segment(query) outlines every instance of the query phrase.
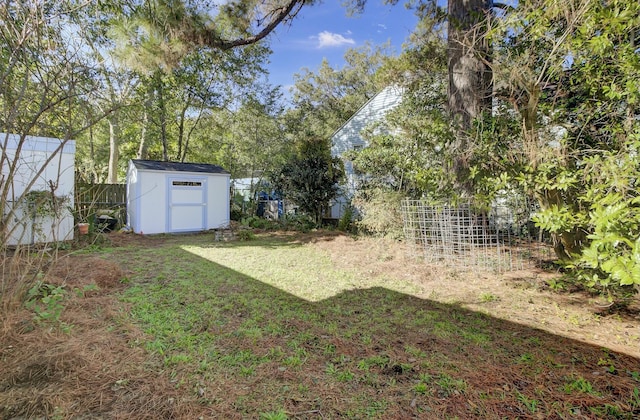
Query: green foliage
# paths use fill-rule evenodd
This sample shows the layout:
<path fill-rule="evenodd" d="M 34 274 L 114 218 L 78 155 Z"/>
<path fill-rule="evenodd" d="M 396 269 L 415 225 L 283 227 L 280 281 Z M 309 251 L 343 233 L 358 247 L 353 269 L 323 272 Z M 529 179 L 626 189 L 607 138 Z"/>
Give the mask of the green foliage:
<path fill-rule="evenodd" d="M 62 211 L 68 209 L 66 207 L 70 200 L 68 196 L 56 196 L 51 191 L 41 190 L 32 190 L 25 194 L 25 199 L 29 207 L 33 212 L 35 216 L 42 217 L 59 217 Z"/>
<path fill-rule="evenodd" d="M 270 229 L 274 228 L 276 224 L 273 222 L 264 218 L 256 216 L 249 216 L 251 217 L 246 217 L 241 220 L 241 225 L 245 227 L 259 229 L 263 230 Z"/>
<path fill-rule="evenodd" d="M 354 205 L 360 210 L 360 219 L 356 223 L 358 229 L 371 234 L 398 239 L 403 236 L 403 222 L 400 207 L 401 202 L 404 197 L 404 193 L 381 188 L 376 188 L 372 189 L 361 189 L 357 194 L 353 201 Z"/>
<path fill-rule="evenodd" d="M 592 384 L 587 380 L 581 377 L 576 377 L 567 382 L 563 387 L 564 392 L 569 393 L 569 394 L 576 391 L 587 394 L 596 395 L 600 395 L 594 388 Z"/>
<path fill-rule="evenodd" d="M 313 217 L 316 223 L 320 223 L 321 218 L 325 208 L 336 195 L 338 188 L 338 183 L 343 177 L 342 163 L 339 159 L 331 157 L 328 151 L 328 146 L 324 141 L 304 141 L 298 153 L 282 167 L 280 171 L 272 177 L 272 182 L 276 189 L 282 196 L 298 205 L 301 211 Z"/>
<path fill-rule="evenodd" d="M 298 74 L 294 75 L 295 84 L 292 90 L 292 101 L 295 107 L 287 112 L 287 130 L 291 138 L 310 137 L 327 138 L 355 113 L 359 108 L 379 90 L 374 77 L 375 72 L 385 61 L 390 53 L 389 45 L 375 46 L 366 44 L 359 48 L 349 49 L 344 53 L 345 66 L 339 69 L 333 69 L 326 58 L 322 61 L 317 72 L 313 72 L 305 68 Z"/>
<path fill-rule="evenodd" d="M 345 206 L 343 214 L 338 223 L 338 230 L 345 232 L 352 232 L 354 225 L 353 223 L 355 215 L 355 210 L 353 206 L 349 204 Z"/>
<path fill-rule="evenodd" d="M 260 420 L 286 420 L 289 418 L 284 410 L 281 409 L 281 410 L 269 412 L 265 412 L 260 414 Z"/>
<path fill-rule="evenodd" d="M 479 165 L 472 169 L 472 176 L 480 184 L 519 188 L 538 201 L 540 209 L 533 219 L 538 227 L 551 234 L 557 256 L 578 280 L 589 289 L 605 293 L 612 299 L 628 296 L 640 286 L 640 227 L 640 212 L 637 183 L 640 178 L 637 156 L 640 146 L 640 86 L 637 75 L 640 70 L 640 56 L 636 53 L 640 26 L 640 5 L 634 0 L 580 3 L 580 7 L 567 9 L 566 5 L 548 0 L 534 0 L 510 9 L 502 19 L 496 20 L 488 34 L 494 46 L 493 68 L 496 81 L 496 105 L 494 115 L 479 126 L 475 154 Z M 570 0 L 571 5 L 577 6 L 579 2 Z"/>
<path fill-rule="evenodd" d="M 243 229 L 239 231 L 238 230 L 237 235 L 238 239 L 242 241 L 247 241 L 255 239 L 255 235 L 251 230 Z"/>
<path fill-rule="evenodd" d="M 377 76 L 403 89 L 401 103 L 394 109 L 387 113 L 384 119 L 368 126 L 362 133 L 369 145 L 365 148 L 348 152 L 344 156 L 352 162 L 357 173 L 366 174 L 367 184 L 364 188 L 393 190 L 401 192 L 407 196 L 439 198 L 451 196 L 453 183 L 449 175 L 450 164 L 455 152 L 452 148 L 453 134 L 446 108 L 447 97 L 446 70 L 446 44 L 443 40 L 433 39 L 432 34 L 421 34 L 425 38 L 414 37 L 415 43 L 397 58 L 388 60 Z"/>
<path fill-rule="evenodd" d="M 451 376 L 447 374 L 441 374 L 435 382 L 441 389 L 440 394 L 447 397 L 455 393 L 456 394 L 464 393 L 467 387 L 467 382 L 463 379 L 456 379 Z"/>
<path fill-rule="evenodd" d="M 27 298 L 25 306 L 34 312 L 38 321 L 49 322 L 54 322 L 58 321 L 64 309 L 64 301 L 66 298 L 66 292 L 63 286 L 54 285 L 38 281 L 27 292 Z"/>
<path fill-rule="evenodd" d="M 287 214 L 279 219 L 279 223 L 282 228 L 288 230 L 292 230 L 302 232 L 308 232 L 317 227 L 317 223 L 308 215 L 304 214 Z"/>

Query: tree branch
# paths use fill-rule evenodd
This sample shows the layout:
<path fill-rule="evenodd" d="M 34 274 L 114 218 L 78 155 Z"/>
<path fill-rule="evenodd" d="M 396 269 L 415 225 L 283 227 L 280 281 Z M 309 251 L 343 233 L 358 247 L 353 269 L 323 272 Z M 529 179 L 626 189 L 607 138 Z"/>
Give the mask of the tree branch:
<path fill-rule="evenodd" d="M 290 0 L 288 4 L 281 8 L 273 10 L 270 14 L 272 17 L 268 24 L 261 29 L 258 33 L 246 37 L 229 40 L 222 39 L 215 29 L 199 29 L 193 28 L 191 33 L 187 34 L 188 40 L 202 46 L 210 47 L 222 50 L 228 50 L 236 47 L 250 45 L 258 42 L 267 36 L 282 22 L 293 19 L 299 12 L 304 5 L 311 2 L 308 0 Z"/>

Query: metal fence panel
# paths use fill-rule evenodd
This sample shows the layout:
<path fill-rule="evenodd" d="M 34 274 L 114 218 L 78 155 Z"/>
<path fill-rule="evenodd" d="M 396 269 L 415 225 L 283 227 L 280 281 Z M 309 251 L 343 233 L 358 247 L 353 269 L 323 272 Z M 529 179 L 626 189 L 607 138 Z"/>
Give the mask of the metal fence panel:
<path fill-rule="evenodd" d="M 531 217 L 535 210 L 525 202 L 519 203 L 513 200 L 498 200 L 490 208 L 482 209 L 474 208 L 471 204 L 451 205 L 433 205 L 421 200 L 406 199 L 402 203 L 403 226 L 405 238 L 412 247 L 414 255 L 422 257 L 426 262 L 443 264 L 460 267 L 479 267 L 500 272 L 524 269 L 540 263 L 542 260 L 550 258 L 550 249 L 544 242 L 531 221 Z"/>

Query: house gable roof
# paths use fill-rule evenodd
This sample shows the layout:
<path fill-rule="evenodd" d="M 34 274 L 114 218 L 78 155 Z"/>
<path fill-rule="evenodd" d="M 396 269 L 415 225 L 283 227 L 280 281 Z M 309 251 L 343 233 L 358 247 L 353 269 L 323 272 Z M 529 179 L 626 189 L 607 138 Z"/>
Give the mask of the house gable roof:
<path fill-rule="evenodd" d="M 185 172 L 207 173 L 218 174 L 229 174 L 229 172 L 217 165 L 201 163 L 190 163 L 172 162 L 148 160 L 132 159 L 131 162 L 135 168 L 140 169 L 162 171 Z"/>
<path fill-rule="evenodd" d="M 332 149 L 332 155 L 338 156 L 357 145 L 367 146 L 366 142 L 362 138 L 360 133 L 366 126 L 383 118 L 385 114 L 401 103 L 403 91 L 401 87 L 391 85 L 384 88 L 368 101 L 357 111 L 337 130 L 331 135 Z"/>

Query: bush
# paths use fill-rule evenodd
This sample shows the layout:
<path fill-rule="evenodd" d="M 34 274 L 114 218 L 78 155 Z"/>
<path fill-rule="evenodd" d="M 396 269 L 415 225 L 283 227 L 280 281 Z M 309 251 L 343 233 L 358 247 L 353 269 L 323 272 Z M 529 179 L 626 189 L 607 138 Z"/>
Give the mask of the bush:
<path fill-rule="evenodd" d="M 255 229 L 266 230 L 276 229 L 276 224 L 269 220 L 256 216 L 249 216 L 251 217 L 246 217 L 241 220 L 241 225 L 245 227 L 250 227 Z"/>
<path fill-rule="evenodd" d="M 292 214 L 290 215 L 285 215 L 279 222 L 281 227 L 284 229 L 297 231 L 305 233 L 317 227 L 316 223 L 311 216 L 303 214 Z"/>
<path fill-rule="evenodd" d="M 398 239 L 403 238 L 403 222 L 401 212 L 401 202 L 404 197 L 402 193 L 395 191 L 391 191 L 380 188 L 376 188 L 361 192 L 354 198 L 353 203 L 360 211 L 361 218 L 357 223 L 358 228 L 367 233 Z"/>
<path fill-rule="evenodd" d="M 352 205 L 348 205 L 344 207 L 344 212 L 338 223 L 337 229 L 344 232 L 352 232 L 354 229 L 354 225 L 353 220 L 354 222 L 355 211 Z"/>

